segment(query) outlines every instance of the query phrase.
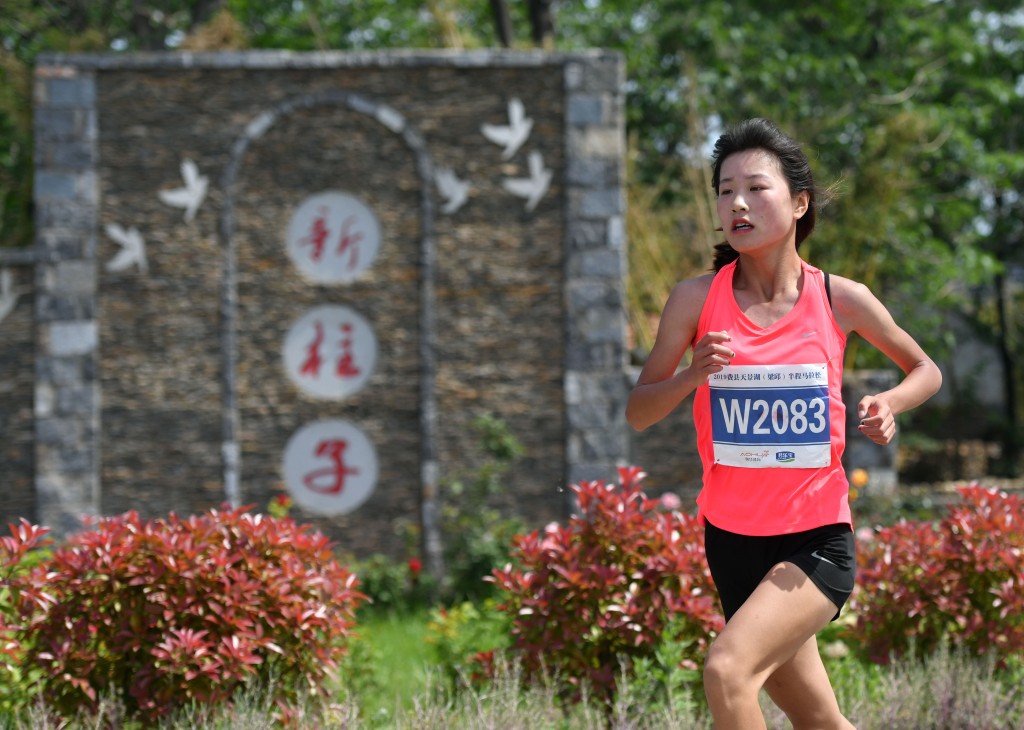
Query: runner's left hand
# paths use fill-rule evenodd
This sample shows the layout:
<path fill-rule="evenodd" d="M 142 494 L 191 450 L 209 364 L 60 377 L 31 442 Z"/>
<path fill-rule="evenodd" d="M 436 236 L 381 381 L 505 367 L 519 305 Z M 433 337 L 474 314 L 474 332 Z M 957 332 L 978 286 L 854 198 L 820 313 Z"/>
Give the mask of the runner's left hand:
<path fill-rule="evenodd" d="M 886 445 L 890 443 L 896 434 L 896 426 L 895 419 L 888 405 L 884 399 L 877 396 L 864 396 L 858 405 L 858 417 L 861 418 L 858 430 L 878 445 Z"/>

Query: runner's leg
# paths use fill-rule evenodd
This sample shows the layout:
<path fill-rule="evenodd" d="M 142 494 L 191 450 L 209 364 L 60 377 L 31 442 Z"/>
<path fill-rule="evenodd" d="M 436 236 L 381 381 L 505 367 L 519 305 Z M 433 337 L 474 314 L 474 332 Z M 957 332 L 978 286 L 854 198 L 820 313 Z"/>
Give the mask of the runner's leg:
<path fill-rule="evenodd" d="M 772 675 L 795 657 L 801 649 L 835 615 L 836 607 L 796 565 L 784 561 L 774 567 L 727 624 L 710 649 L 704 671 L 705 690 L 717 730 L 765 728 L 765 723 L 758 701 L 758 693 Z M 783 673 L 780 680 L 793 682 L 793 671 L 800 677 L 807 661 L 801 656 L 801 661 Z M 816 684 L 817 680 L 811 675 L 806 681 Z M 816 704 L 819 693 L 809 699 Z"/>
<path fill-rule="evenodd" d="M 776 670 L 766 681 L 765 688 L 776 705 L 787 715 L 795 730 L 818 728 L 841 728 L 845 730 L 853 730 L 854 726 L 843 717 L 819 653 L 816 639 L 812 635 L 791 659 Z"/>

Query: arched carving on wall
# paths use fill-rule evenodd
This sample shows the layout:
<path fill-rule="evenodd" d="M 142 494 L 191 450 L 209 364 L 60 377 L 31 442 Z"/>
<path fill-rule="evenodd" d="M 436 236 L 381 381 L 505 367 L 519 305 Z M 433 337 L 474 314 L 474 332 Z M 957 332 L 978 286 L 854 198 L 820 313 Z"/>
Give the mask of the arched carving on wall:
<path fill-rule="evenodd" d="M 425 558 L 432 573 L 439 576 L 443 570 L 437 494 L 439 474 L 437 451 L 436 359 L 433 335 L 435 328 L 434 274 L 436 262 L 434 227 L 435 207 L 431 192 L 434 176 L 434 167 L 423 138 L 397 110 L 341 89 L 297 96 L 259 114 L 247 124 L 243 133 L 232 145 L 229 159 L 221 179 L 224 203 L 220 216 L 219 234 L 224 256 L 224 273 L 221 296 L 223 379 L 223 451 L 225 497 L 235 507 L 241 502 L 240 487 L 241 457 L 238 436 L 240 427 L 236 375 L 238 352 L 237 329 L 237 266 L 235 244 L 235 186 L 241 174 L 243 162 L 248 149 L 282 118 L 296 111 L 323 106 L 340 106 L 371 118 L 401 138 L 414 157 L 421 183 L 420 298 L 420 336 L 421 511 Z"/>

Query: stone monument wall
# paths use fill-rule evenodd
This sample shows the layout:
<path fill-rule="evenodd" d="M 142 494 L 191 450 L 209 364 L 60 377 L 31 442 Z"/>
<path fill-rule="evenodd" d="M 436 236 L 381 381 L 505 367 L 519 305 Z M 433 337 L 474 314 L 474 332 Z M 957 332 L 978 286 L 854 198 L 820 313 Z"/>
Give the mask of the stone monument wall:
<path fill-rule="evenodd" d="M 617 54 L 459 53 L 302 54 L 246 53 L 42 57 L 36 71 L 37 245 L 15 273 L 23 279 L 34 265 L 34 309 L 26 298 L 0 328 L 17 334 L 19 345 L 3 348 L 3 364 L 23 378 L 0 395 L 6 437 L 35 448 L 20 463 L 5 451 L 3 465 L 34 488 L 8 510 L 69 532 L 84 514 L 195 512 L 227 502 L 262 507 L 285 491 L 296 496 L 298 516 L 327 531 L 346 551 L 403 554 L 403 526 L 435 521 L 446 480 L 470 475 L 482 460 L 474 420 L 485 415 L 501 419 L 525 447 L 500 505 L 535 524 L 567 514 L 567 482 L 612 475 L 629 451 L 624 417 L 624 180 L 623 61 Z M 365 492 L 343 510 L 330 500 Z M 32 365 L 34 338 L 34 406 L 26 396 Z"/>

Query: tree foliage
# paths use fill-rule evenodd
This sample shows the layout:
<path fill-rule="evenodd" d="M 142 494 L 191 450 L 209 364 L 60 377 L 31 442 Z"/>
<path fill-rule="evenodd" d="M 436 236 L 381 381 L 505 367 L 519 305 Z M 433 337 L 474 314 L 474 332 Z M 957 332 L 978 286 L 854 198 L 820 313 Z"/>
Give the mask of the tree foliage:
<path fill-rule="evenodd" d="M 719 127 L 750 116 L 769 116 L 807 145 L 820 182 L 838 193 L 803 252 L 818 266 L 867 283 L 936 357 L 949 357 L 956 340 L 945 319 L 954 311 L 973 324 L 977 338 L 992 343 L 1002 358 L 1007 406 L 1000 416 L 1008 457 L 1016 450 L 1023 374 L 1017 363 L 1024 355 L 1021 273 L 1024 269 L 1024 200 L 1019 192 L 1024 181 L 1024 131 L 1012 110 L 1024 108 L 1024 16 L 1018 4 L 1001 0 L 904 0 L 805 4 L 771 0 L 695 4 L 679 0 L 593 0 L 560 15 L 559 26 L 565 45 L 623 48 L 628 64 L 629 124 L 638 141 L 635 175 L 644 183 L 659 183 L 672 204 L 699 203 L 703 193 L 677 171 L 706 164 L 707 144 Z M 854 341 L 849 349 L 848 364 L 859 366 L 879 365 L 878 354 Z M 710 135 L 694 137 L 693 111 L 711 125 Z M 675 187 L 660 182 L 667 170 L 678 175 Z"/>

